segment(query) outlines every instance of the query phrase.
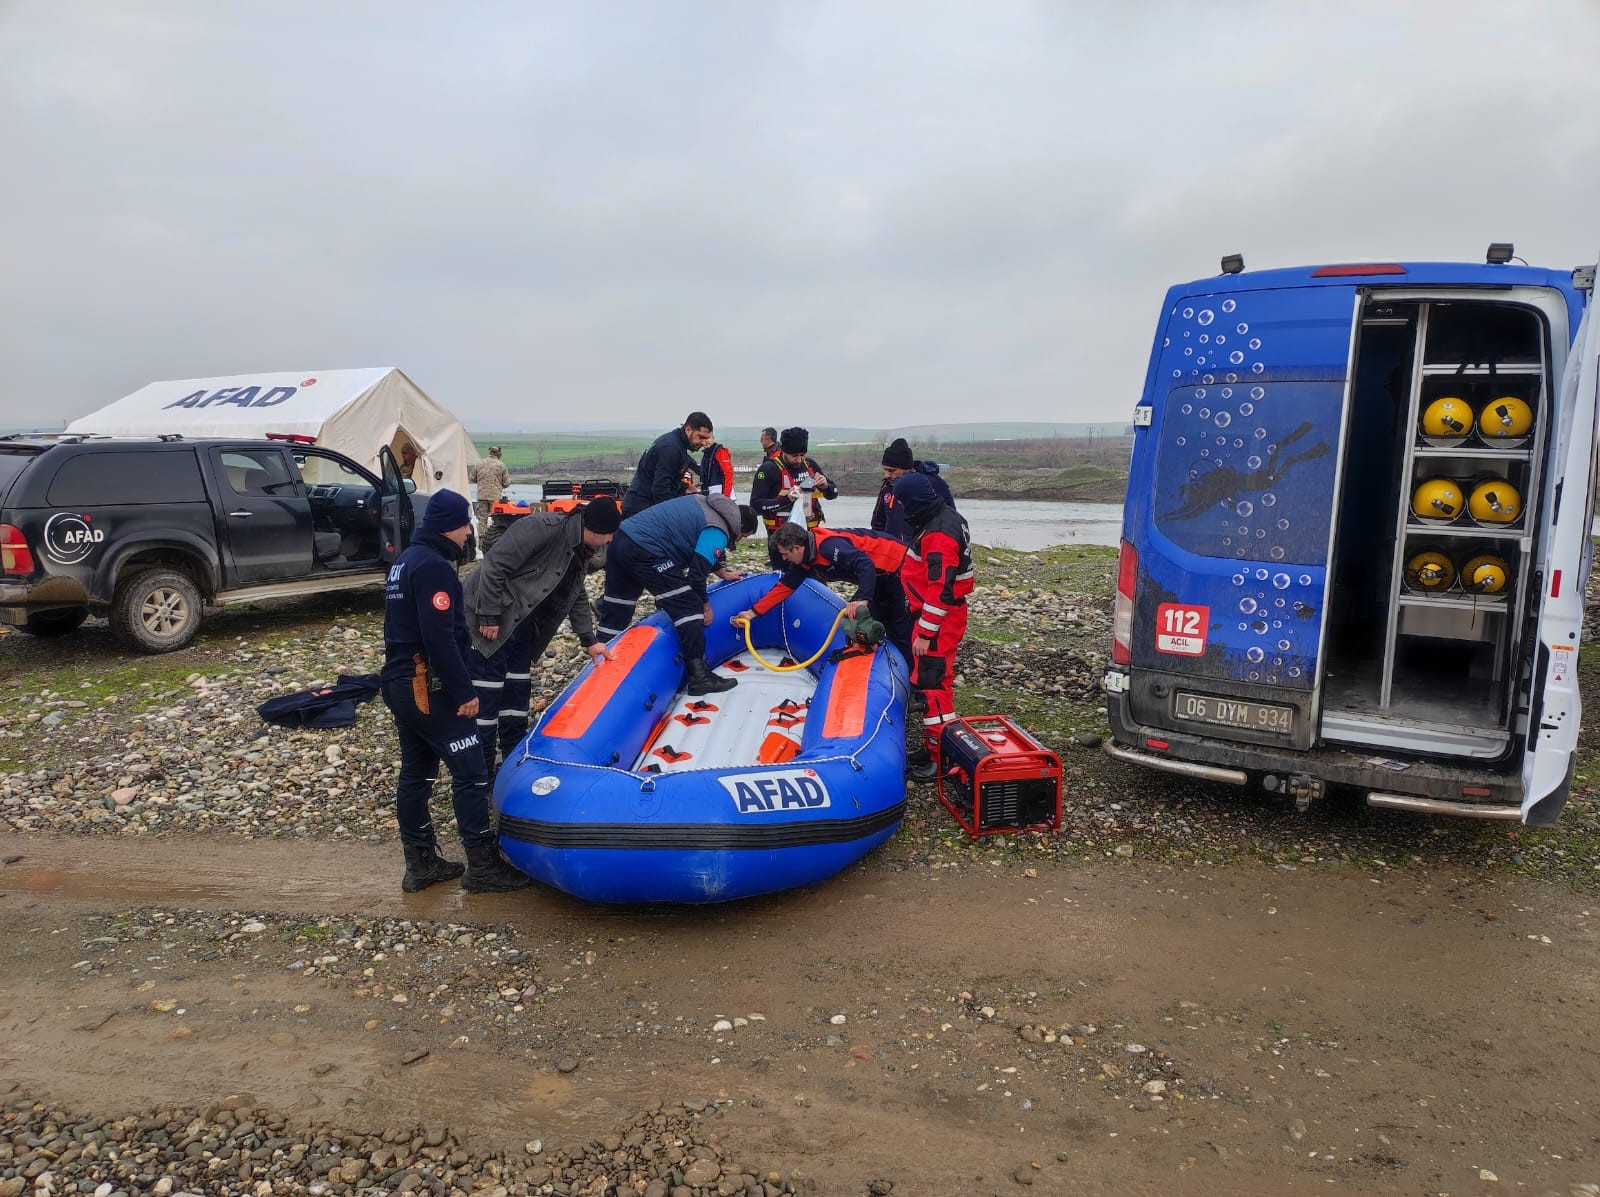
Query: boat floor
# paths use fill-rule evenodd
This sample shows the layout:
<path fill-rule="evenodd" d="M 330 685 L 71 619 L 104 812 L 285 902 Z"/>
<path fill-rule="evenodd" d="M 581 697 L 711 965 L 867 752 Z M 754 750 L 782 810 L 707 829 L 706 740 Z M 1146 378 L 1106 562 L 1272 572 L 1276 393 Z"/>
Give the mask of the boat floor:
<path fill-rule="evenodd" d="M 797 755 L 816 680 L 807 668 L 780 673 L 766 668 L 743 651 L 713 671 L 739 680 L 733 690 L 696 697 L 681 693 L 633 766 L 635 770 L 662 773 L 780 763 Z M 763 655 L 773 659 L 778 650 L 766 650 Z"/>

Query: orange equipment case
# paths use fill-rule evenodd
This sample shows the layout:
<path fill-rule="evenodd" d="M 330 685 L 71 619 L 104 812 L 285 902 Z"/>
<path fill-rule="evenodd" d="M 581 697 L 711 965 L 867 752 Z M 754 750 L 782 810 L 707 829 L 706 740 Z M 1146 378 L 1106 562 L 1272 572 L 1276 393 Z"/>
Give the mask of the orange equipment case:
<path fill-rule="evenodd" d="M 938 797 L 960 825 L 973 837 L 1031 830 L 1058 830 L 1060 825 L 1062 768 L 1059 757 L 1003 715 L 964 716 L 945 725 L 941 736 Z"/>

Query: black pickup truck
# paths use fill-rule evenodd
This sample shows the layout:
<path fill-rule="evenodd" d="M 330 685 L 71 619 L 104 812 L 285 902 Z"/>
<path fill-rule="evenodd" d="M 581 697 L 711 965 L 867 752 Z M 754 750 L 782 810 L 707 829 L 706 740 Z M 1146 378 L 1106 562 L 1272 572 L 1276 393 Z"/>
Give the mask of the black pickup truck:
<path fill-rule="evenodd" d="M 36 636 L 61 636 L 76 630 L 90 613 L 106 615 L 117 635 L 141 651 L 161 654 L 190 643 L 207 607 L 381 585 L 391 563 L 408 542 L 417 519 L 412 490 L 387 447 L 380 452 L 381 478 L 337 452 L 289 440 L 187 440 L 179 437 L 107 438 L 71 436 L 0 438 L 0 622 Z"/>

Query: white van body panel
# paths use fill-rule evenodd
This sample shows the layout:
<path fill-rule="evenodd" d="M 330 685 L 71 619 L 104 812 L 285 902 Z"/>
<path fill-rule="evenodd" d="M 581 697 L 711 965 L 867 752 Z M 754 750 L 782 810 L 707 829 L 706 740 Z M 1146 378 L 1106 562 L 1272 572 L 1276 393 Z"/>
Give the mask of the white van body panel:
<path fill-rule="evenodd" d="M 1583 318 L 1563 375 L 1560 399 L 1562 409 L 1572 413 L 1552 454 L 1557 501 L 1552 505 L 1546 571 L 1538 624 L 1538 643 L 1544 674 L 1536 727 L 1530 727 L 1523 765 L 1522 820 L 1531 826 L 1552 824 L 1565 804 L 1581 720 L 1578 661 L 1585 602 L 1584 585 L 1590 561 L 1595 490 L 1597 377 L 1600 373 L 1600 325 L 1591 306 Z"/>

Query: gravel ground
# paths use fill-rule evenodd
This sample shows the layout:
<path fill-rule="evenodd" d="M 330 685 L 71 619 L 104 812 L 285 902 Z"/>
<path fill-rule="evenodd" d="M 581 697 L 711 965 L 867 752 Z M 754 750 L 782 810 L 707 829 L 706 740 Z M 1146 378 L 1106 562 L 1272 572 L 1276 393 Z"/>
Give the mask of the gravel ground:
<path fill-rule="evenodd" d="M 0 701 L 0 823 L 14 830 L 126 835 L 219 831 L 245 837 L 392 840 L 393 729 L 379 700 L 363 705 L 354 728 L 332 731 L 295 731 L 263 724 L 253 711 L 266 698 L 332 681 L 340 673 L 374 673 L 382 663 L 381 608 L 373 598 L 278 606 L 263 614 L 218 617 L 195 647 L 168 658 L 136 658 L 115 652 L 102 628 L 66 641 L 40 641 L 16 634 L 0 639 L 0 659 L 14 686 Z M 1194 783 L 1113 763 L 1097 750 L 1105 726 L 1099 688 L 1110 631 L 1111 550 L 1062 549 L 1030 554 L 987 549 L 978 551 L 979 586 L 972 600 L 972 631 L 959 656 L 958 705 L 965 713 L 1006 712 L 1062 755 L 1066 776 L 1061 833 L 993 838 L 970 844 L 924 788 L 887 854 L 897 867 L 1047 854 L 1148 855 L 1210 863 L 1245 854 L 1278 863 L 1352 861 L 1378 868 L 1444 861 L 1475 869 L 1509 868 L 1600 889 L 1600 817 L 1593 733 L 1586 733 L 1571 803 L 1558 827 L 1544 830 L 1371 811 L 1337 794 L 1302 816 L 1262 793 Z M 556 695 L 584 661 L 575 637 L 564 630 L 537 668 L 535 707 Z M 1592 651 L 1582 666 L 1586 680 L 1596 673 Z"/>
<path fill-rule="evenodd" d="M 253 710 L 263 700 L 381 665 L 381 602 L 376 598 L 331 598 L 216 616 L 193 648 L 166 658 L 127 657 L 96 623 L 64 642 L 0 636 L 0 826 L 13 833 L 145 836 L 221 833 L 241 837 L 392 842 L 393 730 L 380 701 L 364 705 L 352 729 L 296 732 L 263 724 Z M 972 633 L 961 654 L 957 701 L 965 713 L 1010 713 L 1062 755 L 1067 777 L 1061 832 L 968 840 L 925 788 L 912 797 L 903 829 L 876 858 L 889 871 L 996 869 L 1026 875 L 1044 858 L 1147 859 L 1210 865 L 1254 857 L 1288 870 L 1347 863 L 1379 873 L 1441 863 L 1477 878 L 1516 873 L 1600 892 L 1600 823 L 1594 734 L 1586 731 L 1571 803 L 1560 824 L 1549 831 L 1376 812 L 1336 796 L 1302 816 L 1269 797 L 1144 773 L 1108 760 L 1097 750 L 1105 722 L 1098 689 L 1110 633 L 1111 551 L 1070 549 L 1031 553 L 979 550 Z M 807 1177 L 766 1171 L 728 1157 L 717 1144 L 718 1101 L 704 1097 L 652 1108 L 582 1151 L 548 1152 L 532 1141 L 523 1156 L 471 1154 L 439 1127 L 389 1126 L 361 1135 L 330 1125 L 294 1125 L 244 1098 L 198 1109 L 155 1109 L 95 1120 L 0 1084 L 0 1197 L 32 1193 L 156 1194 L 631 1193 L 654 1197 L 807 1192 Z M 129 970 L 152 939 L 192 958 L 282 969 L 392 1003 L 394 1027 L 455 1019 L 474 1042 L 538 1043 L 566 1069 L 557 1028 L 532 1017 L 549 995 L 583 976 L 583 958 L 551 959 L 520 945 L 506 927 L 349 918 L 305 923 L 266 913 L 128 909 L 85 936 L 85 972 Z M 1090 1048 L 1102 1078 L 1147 1098 L 1198 1084 L 1157 1054 L 1088 1026 L 1022 1022 L 1013 1031 L 1033 1051 L 1064 1043 Z M 564 631 L 537 669 L 535 706 L 554 696 L 584 661 L 575 638 Z M 982 997 L 939 995 L 976 1021 L 985 1017 Z M 865 1194 L 892 1193 L 890 1181 L 872 1181 Z M 1586 683 L 1596 676 L 1592 650 L 1581 667 Z M 151 1009 L 172 998 L 152 988 Z"/>
<path fill-rule="evenodd" d="M 803 1177 L 749 1168 L 720 1149 L 715 1131 L 717 1105 L 702 1098 L 647 1108 L 633 1123 L 579 1151 L 545 1151 L 542 1141 L 529 1140 L 523 1157 L 470 1154 L 444 1129 L 390 1126 L 369 1134 L 322 1124 L 295 1125 L 239 1095 L 200 1109 L 162 1109 L 110 1120 L 86 1119 L 43 1102 L 10 1099 L 0 1111 L 0 1197 L 88 1192 L 98 1197 L 317 1197 L 356 1194 L 480 1194 L 484 1197 L 521 1197 L 528 1194 L 597 1194 L 624 1191 L 647 1197 L 683 1197 L 712 1192 L 768 1197 L 806 1191 Z"/>

